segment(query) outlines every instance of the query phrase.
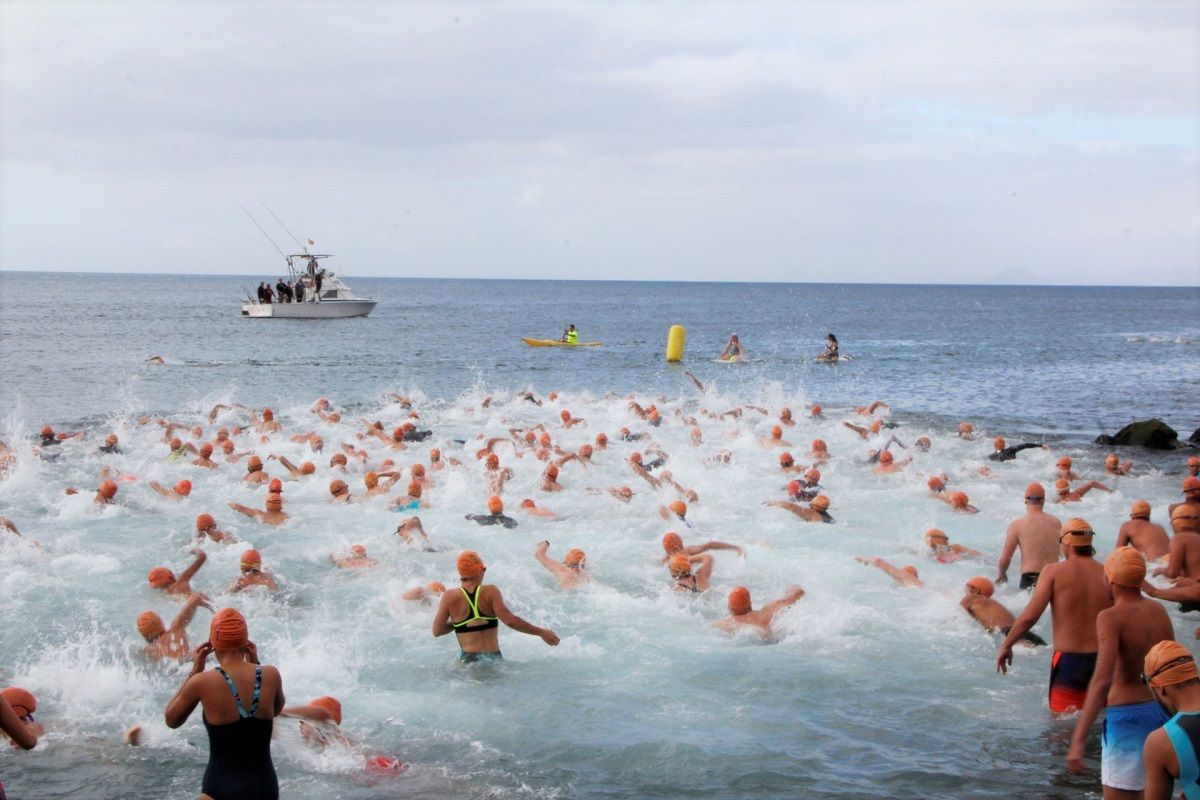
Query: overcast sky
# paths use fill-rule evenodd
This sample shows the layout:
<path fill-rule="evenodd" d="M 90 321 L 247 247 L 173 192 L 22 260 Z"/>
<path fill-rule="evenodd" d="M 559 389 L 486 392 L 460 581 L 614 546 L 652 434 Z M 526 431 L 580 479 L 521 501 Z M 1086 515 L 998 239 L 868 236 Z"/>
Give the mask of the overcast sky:
<path fill-rule="evenodd" d="M 489 3 L 0 2 L 0 269 L 278 274 L 280 257 L 238 207 L 243 203 L 286 250 L 296 246 L 261 207 L 264 202 L 302 239 L 313 238 L 347 275 L 858 282 L 1200 284 L 1200 4 L 1193 2 L 1085 2 Z"/>

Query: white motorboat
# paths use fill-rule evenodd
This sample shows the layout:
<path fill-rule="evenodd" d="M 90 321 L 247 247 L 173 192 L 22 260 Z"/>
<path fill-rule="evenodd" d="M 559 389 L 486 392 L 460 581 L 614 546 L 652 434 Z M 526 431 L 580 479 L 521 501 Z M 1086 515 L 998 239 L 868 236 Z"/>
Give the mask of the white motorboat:
<path fill-rule="evenodd" d="M 318 260 L 332 257 L 326 254 L 309 254 L 306 249 L 303 253 L 286 255 L 289 277 L 288 284 L 293 287 L 300 285 L 304 290 L 304 297 L 302 301 L 280 302 L 277 296 L 272 303 L 249 302 L 243 304 L 241 311 L 243 317 L 260 318 L 316 319 L 359 317 L 369 315 L 379 301 L 358 297 L 336 274 L 321 267 Z"/>

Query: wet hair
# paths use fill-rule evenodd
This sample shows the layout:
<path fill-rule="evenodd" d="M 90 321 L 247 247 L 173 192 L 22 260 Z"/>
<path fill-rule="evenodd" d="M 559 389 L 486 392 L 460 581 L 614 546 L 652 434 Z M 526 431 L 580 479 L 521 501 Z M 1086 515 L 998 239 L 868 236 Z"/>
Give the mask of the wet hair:
<path fill-rule="evenodd" d="M 1079 545 L 1071 545 L 1073 552 L 1078 556 L 1093 557 L 1095 554 L 1095 548 L 1090 545 L 1081 546 Z"/>
<path fill-rule="evenodd" d="M 836 344 L 838 340 L 837 340 L 836 336 L 832 333 L 829 333 L 826 338 L 832 342 Z"/>

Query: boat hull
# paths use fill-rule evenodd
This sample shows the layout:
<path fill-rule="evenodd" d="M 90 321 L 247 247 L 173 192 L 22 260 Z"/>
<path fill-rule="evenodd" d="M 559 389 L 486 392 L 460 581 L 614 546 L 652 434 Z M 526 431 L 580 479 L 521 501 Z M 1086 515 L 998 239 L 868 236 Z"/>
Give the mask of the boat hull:
<path fill-rule="evenodd" d="M 327 300 L 320 302 L 284 303 L 265 304 L 247 303 L 242 305 L 242 316 L 250 318 L 319 319 L 362 317 L 368 316 L 377 304 L 376 300 Z"/>

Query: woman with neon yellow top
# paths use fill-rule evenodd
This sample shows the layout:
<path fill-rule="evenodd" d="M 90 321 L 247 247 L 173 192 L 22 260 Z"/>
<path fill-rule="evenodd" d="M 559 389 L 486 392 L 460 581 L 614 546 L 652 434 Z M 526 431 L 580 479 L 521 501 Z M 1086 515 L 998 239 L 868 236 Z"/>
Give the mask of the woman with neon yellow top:
<path fill-rule="evenodd" d="M 457 634 L 461 651 L 460 663 L 501 659 L 498 638 L 498 621 L 519 632 L 541 637 L 548 645 L 557 646 L 559 638 L 552 629 L 536 627 L 507 609 L 498 586 L 482 584 L 486 567 L 477 553 L 468 550 L 461 553 L 456 560 L 462 586 L 458 592 L 446 591 L 442 597 L 434 618 L 432 632 L 435 638 L 452 632 Z"/>

